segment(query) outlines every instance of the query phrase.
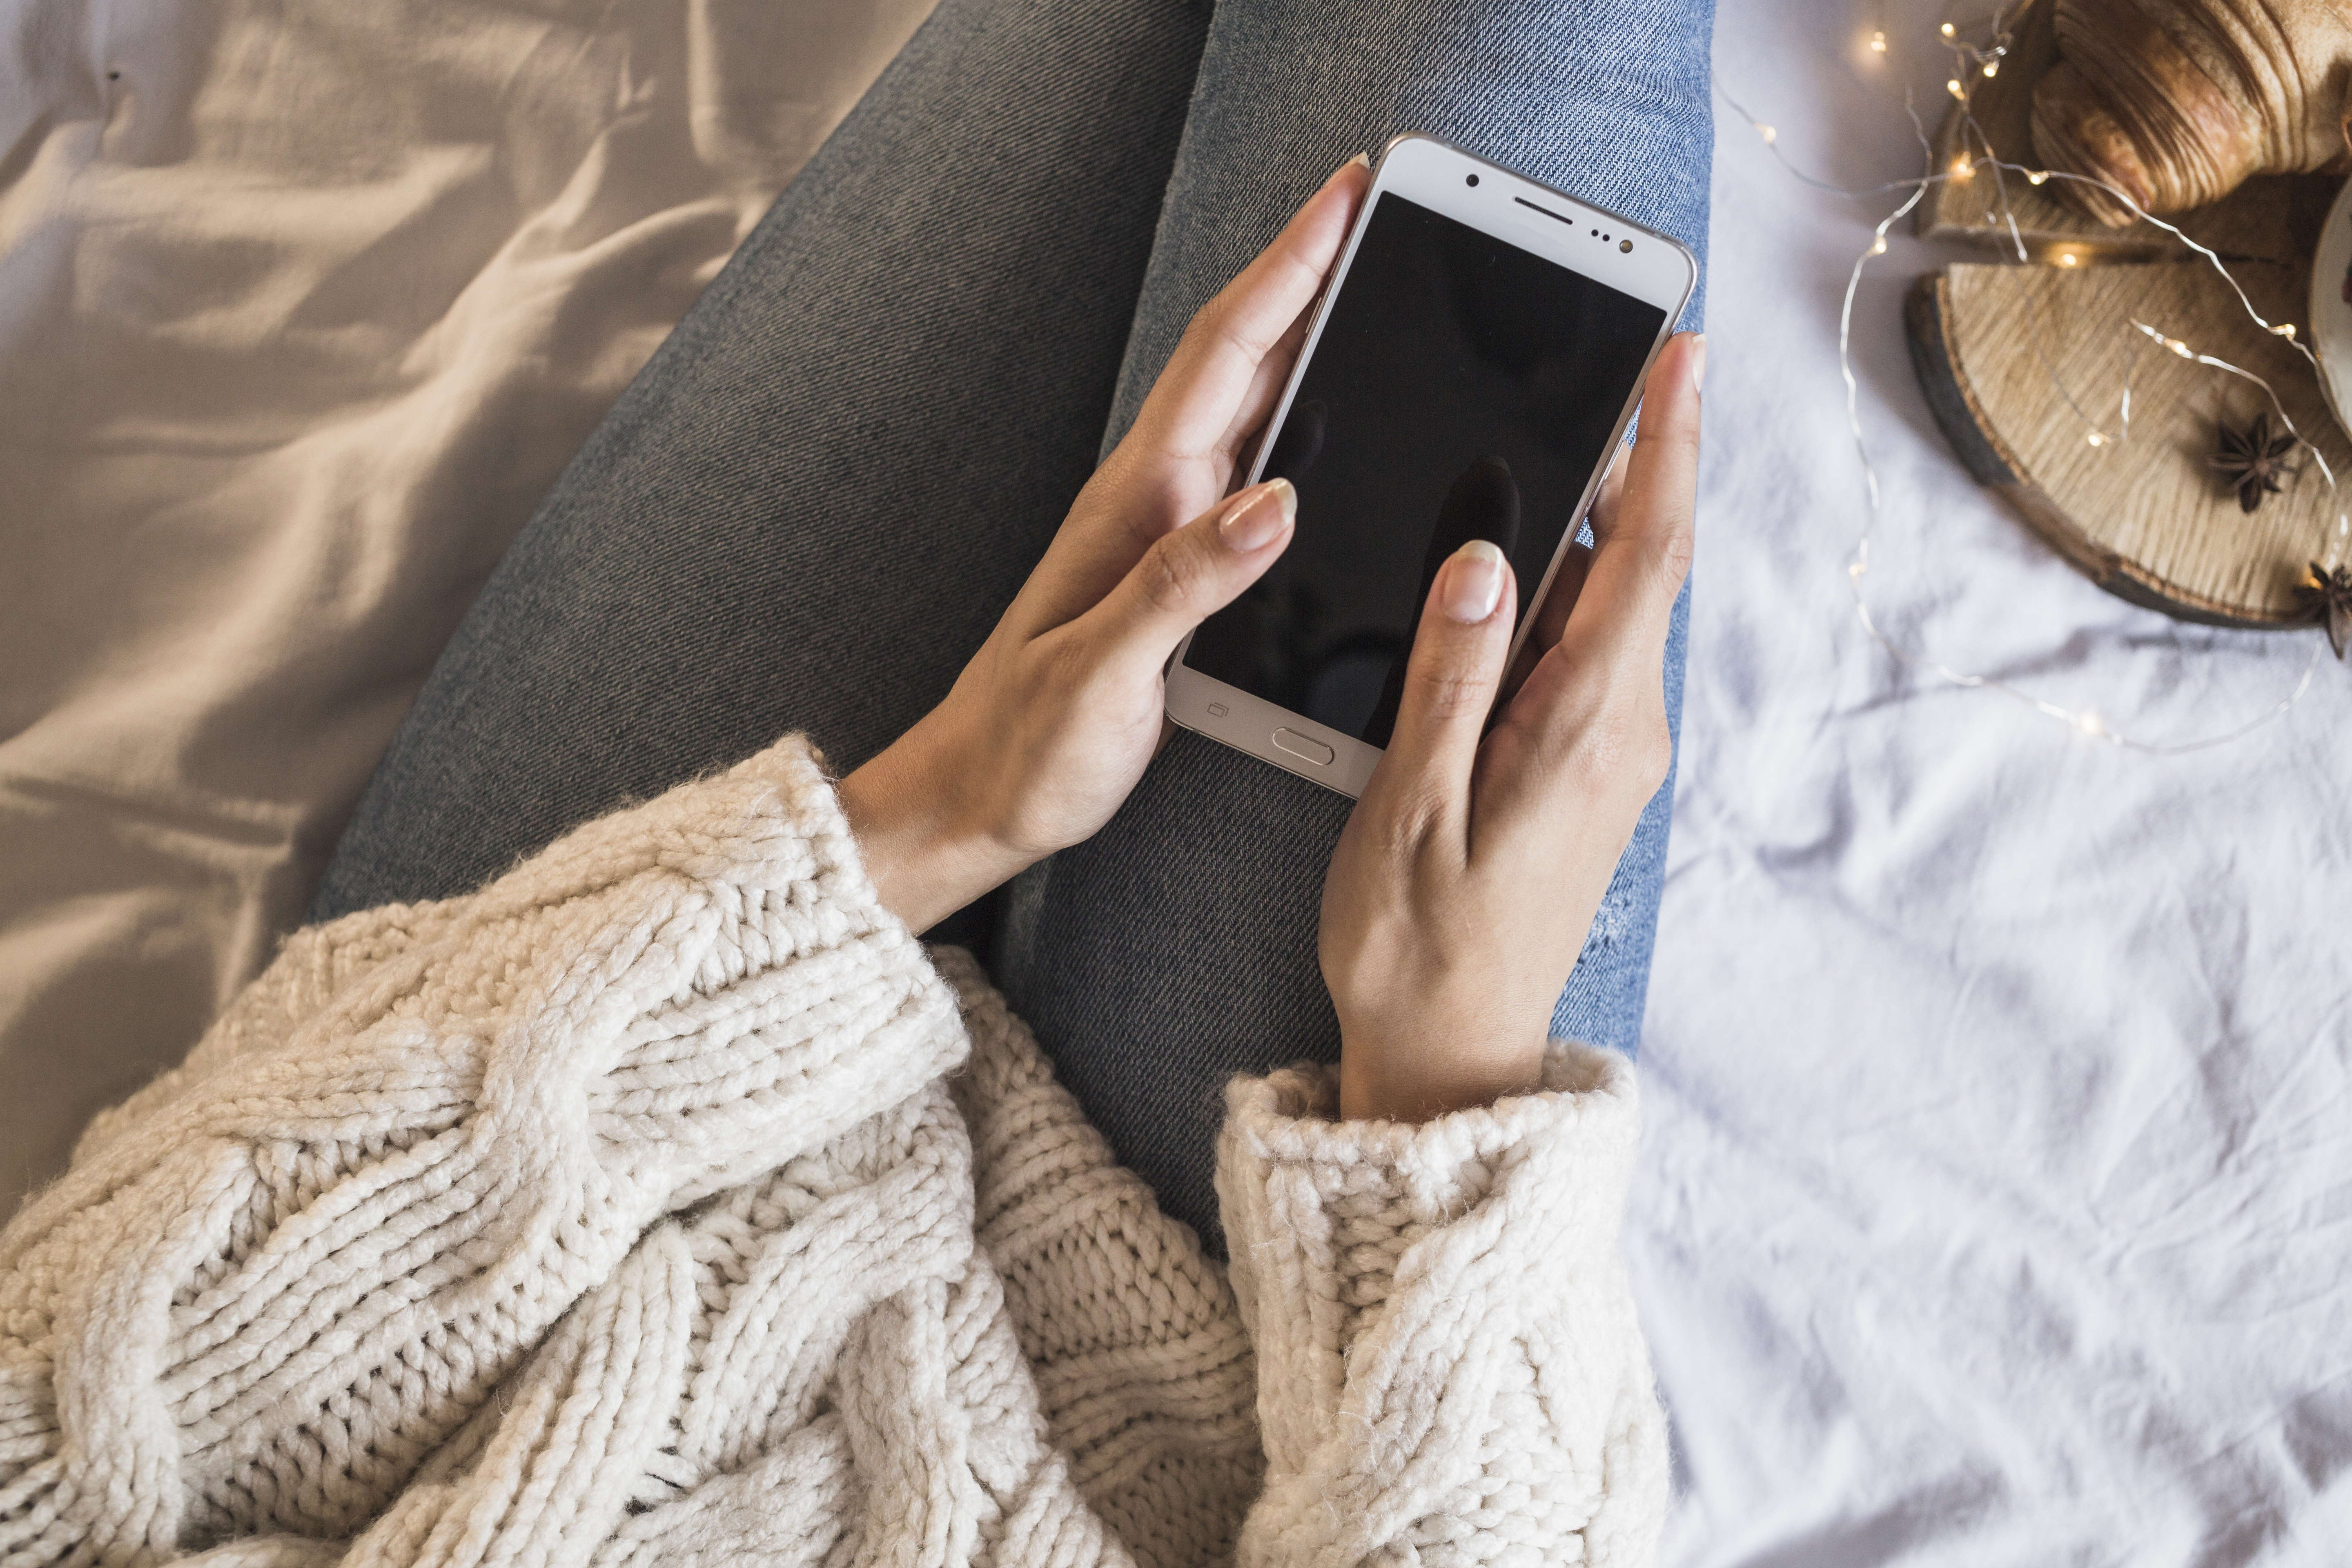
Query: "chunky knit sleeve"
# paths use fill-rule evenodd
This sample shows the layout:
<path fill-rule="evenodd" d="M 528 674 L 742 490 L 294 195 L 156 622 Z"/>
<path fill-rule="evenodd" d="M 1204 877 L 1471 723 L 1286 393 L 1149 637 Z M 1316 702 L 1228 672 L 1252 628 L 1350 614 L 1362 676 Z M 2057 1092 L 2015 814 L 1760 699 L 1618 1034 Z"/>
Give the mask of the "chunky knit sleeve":
<path fill-rule="evenodd" d="M 590 824 L 467 899 L 368 911 L 299 935 L 182 1067 L 93 1127 L 68 1173 L 0 1232 L 0 1562 L 140 1562 L 234 1533 L 343 1536 L 374 1515 L 584 1292 L 611 1278 L 650 1224 L 687 1204 L 813 1150 L 933 1084 L 968 1048 L 954 998 L 901 924 L 879 907 L 815 754 L 795 739 L 718 776 Z"/>
<path fill-rule="evenodd" d="M 1243 1531 L 1241 1563 L 1293 1565 L 1402 1562 L 1638 1563 L 1653 1560 L 1668 1488 L 1664 1422 L 1616 1243 L 1638 1125 L 1632 1071 L 1616 1055 L 1555 1042 L 1541 1091 L 1418 1125 L 1336 1121 L 1337 1072 L 1307 1066 L 1231 1085 L 1217 1177 L 1236 1294 L 1256 1351 L 1266 1484 Z"/>

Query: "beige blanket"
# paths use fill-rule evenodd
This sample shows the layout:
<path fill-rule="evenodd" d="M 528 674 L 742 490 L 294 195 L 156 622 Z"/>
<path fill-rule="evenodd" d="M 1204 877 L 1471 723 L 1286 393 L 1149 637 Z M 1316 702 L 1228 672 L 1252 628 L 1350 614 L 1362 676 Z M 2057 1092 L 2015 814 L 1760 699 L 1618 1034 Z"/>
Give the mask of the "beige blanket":
<path fill-rule="evenodd" d="M 297 922 L 343 821 L 429 666 L 487 573 L 596 420 L 771 201 L 927 13 L 929 0 L 628 0 L 518 5 L 319 0 L 7 0 L 0 5 L 0 1216 L 58 1169 L 82 1121 L 177 1058 Z"/>

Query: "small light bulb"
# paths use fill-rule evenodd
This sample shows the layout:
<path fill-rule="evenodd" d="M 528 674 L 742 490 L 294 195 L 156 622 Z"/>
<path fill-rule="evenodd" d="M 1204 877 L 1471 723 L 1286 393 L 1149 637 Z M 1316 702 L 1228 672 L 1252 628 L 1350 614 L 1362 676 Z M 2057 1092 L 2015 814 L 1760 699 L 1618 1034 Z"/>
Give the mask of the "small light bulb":
<path fill-rule="evenodd" d="M 1989 79 L 1996 77 L 1998 73 L 1998 61 L 1987 61 L 1982 68 L 1982 75 Z"/>
<path fill-rule="evenodd" d="M 1950 168 L 1949 172 L 1952 178 L 1964 181 L 1973 179 L 1973 164 L 1969 159 L 1962 157 L 1955 160 Z"/>
<path fill-rule="evenodd" d="M 2186 359 L 2191 359 L 2195 357 L 2193 353 L 2184 342 L 2175 339 L 2166 341 L 2166 345 L 2179 357 Z"/>
<path fill-rule="evenodd" d="M 2093 430 L 2086 436 L 2086 444 L 2094 447 L 2104 447 L 2106 439 L 2103 434 L 2096 430 Z"/>
<path fill-rule="evenodd" d="M 1943 23 L 1939 29 L 1941 36 L 1948 39 L 1955 37 L 1956 31 L 1954 25 L 1949 22 Z"/>
<path fill-rule="evenodd" d="M 1852 578 L 1858 579 L 1867 571 L 1867 563 L 1856 561 L 1849 563 L 1849 574 Z"/>
<path fill-rule="evenodd" d="M 1966 92 L 1961 83 L 1958 79 L 1948 80 L 1948 91 L 1956 99 L 1965 101 Z"/>
<path fill-rule="evenodd" d="M 1888 46 L 1886 37 L 1884 31 L 1874 31 L 1870 40 L 1870 47 L 1874 52 L 1884 54 L 1887 52 Z"/>
<path fill-rule="evenodd" d="M 2105 722 L 2095 711 L 2086 710 L 2075 716 L 2074 723 L 2078 731 L 2086 736 L 2098 737 L 2107 733 Z"/>
<path fill-rule="evenodd" d="M 2272 329 L 2275 334 L 2291 341 L 2294 339 L 2297 332 L 2294 323 L 2288 322 L 2277 326 Z"/>
<path fill-rule="evenodd" d="M 2080 258 L 2076 254 L 2070 252 L 2061 252 L 2057 258 L 2058 264 L 2063 267 L 2071 268 L 2079 265 Z"/>
<path fill-rule="evenodd" d="M 1881 236 L 1874 238 L 1873 245 L 1870 248 L 1869 254 L 1873 256 L 1884 255 L 1888 248 L 1885 237 Z"/>
<path fill-rule="evenodd" d="M 1754 127 L 1767 145 L 1775 143 L 1777 137 L 1777 131 L 1773 126 L 1758 121 Z"/>
<path fill-rule="evenodd" d="M 2047 171 L 2030 171 L 2027 174 L 2028 181 L 2031 184 L 2038 186 L 2045 183 L 2050 176 Z"/>

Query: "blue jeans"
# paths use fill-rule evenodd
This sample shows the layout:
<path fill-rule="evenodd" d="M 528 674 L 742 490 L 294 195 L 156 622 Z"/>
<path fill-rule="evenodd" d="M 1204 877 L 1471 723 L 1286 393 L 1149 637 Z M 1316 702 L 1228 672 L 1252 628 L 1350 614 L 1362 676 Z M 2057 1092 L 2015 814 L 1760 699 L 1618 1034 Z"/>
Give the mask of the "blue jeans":
<path fill-rule="evenodd" d="M 1333 166 L 1404 130 L 1425 131 L 1670 232 L 1704 256 L 1711 135 L 1707 77 L 1713 0 L 1223 0 L 1213 12 L 1173 0 L 946 0 L 756 229 L 612 410 L 499 564 L 429 678 L 359 805 L 313 903 L 312 918 L 466 891 L 583 821 L 806 730 L 844 773 L 886 746 L 942 697 L 1041 555 L 1080 484 L 1127 427 L 1192 314 L 1257 252 Z M 1322 878 L 1351 803 L 1289 773 L 1180 731 L 1108 826 L 932 934 L 974 944 L 1120 1157 L 1215 1246 L 1212 1149 L 1223 1079 L 1305 1057 L 1336 1060 L 1339 1037 L 1315 953 Z M 1553 1031 L 1632 1050 L 1638 1040 L 1664 859 L 1672 778 L 1645 811 L 1554 1014 Z M 1676 605 L 1665 658 L 1668 711 L 1679 722 L 1687 602 Z"/>

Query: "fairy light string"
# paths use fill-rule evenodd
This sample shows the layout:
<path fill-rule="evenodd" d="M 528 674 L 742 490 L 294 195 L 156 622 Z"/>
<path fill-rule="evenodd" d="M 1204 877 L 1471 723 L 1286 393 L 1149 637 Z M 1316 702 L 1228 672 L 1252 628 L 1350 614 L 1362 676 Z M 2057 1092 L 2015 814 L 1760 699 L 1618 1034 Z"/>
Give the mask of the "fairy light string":
<path fill-rule="evenodd" d="M 1907 86 L 1903 101 L 1921 147 L 1926 166 L 1920 175 L 1853 190 L 1819 179 L 1796 167 L 1778 142 L 1777 128 L 1748 111 L 1717 80 L 1717 91 L 1748 122 L 1787 173 L 1813 188 L 1858 200 L 1903 189 L 1907 196 L 1874 226 L 1870 241 L 1853 265 L 1840 308 L 1838 349 L 1847 418 L 1868 500 L 1864 523 L 1846 566 L 1858 619 L 1867 635 L 1900 664 L 1925 671 L 1957 688 L 1998 692 L 2087 737 L 2147 754 L 2181 754 L 2231 743 L 2283 716 L 2308 691 L 2326 644 L 2319 639 L 2287 694 L 2229 730 L 2184 742 L 2149 742 L 2115 729 L 2095 709 L 2074 709 L 1994 676 L 1957 669 L 1927 653 L 1902 646 L 1878 625 L 1864 588 L 1874 534 L 1884 515 L 1883 489 L 1861 418 L 1851 340 L 1853 308 L 1864 275 L 1874 259 L 1887 253 L 1888 230 L 1913 212 L 1937 184 L 1990 174 L 2010 247 L 2021 263 L 2032 261 L 2009 201 L 2007 178 L 2013 174 L 2038 187 L 2053 178 L 2095 185 L 2205 261 L 2228 284 L 2247 316 L 2260 330 L 2287 342 L 2318 375 L 2317 360 L 2289 322 L 2273 323 L 2262 315 L 2217 252 L 2140 207 L 2127 193 L 2089 176 L 2034 168 L 2000 159 L 1972 111 L 1971 96 L 1979 81 L 1995 78 L 2013 42 L 1999 11 L 1990 20 L 1989 45 L 1979 47 L 1948 21 L 1938 26 L 1939 42 L 1953 52 L 1954 72 L 1945 85 L 1958 108 L 1961 153 L 1942 170 Z M 2255 373 L 2201 351 L 2135 317 L 2130 325 L 2141 338 L 2183 359 L 2259 387 L 2285 431 L 2313 459 L 2337 507 L 2318 558 L 2327 567 L 2340 563 L 2352 541 L 2352 521 L 2342 507 L 2336 478 L 2326 457 L 2293 421 L 2271 383 Z M 2028 293 L 2036 353 L 2064 403 L 2084 426 L 2089 446 L 2123 445 L 2130 438 L 2133 384 L 2139 364 L 2137 348 L 2126 364 L 2115 433 L 2087 413 L 2046 355 L 2038 310 Z M 1871 54 L 1884 58 L 1889 52 L 1883 16 L 1867 39 Z M 2079 262 L 2071 251 L 2055 258 L 2062 266 Z"/>

